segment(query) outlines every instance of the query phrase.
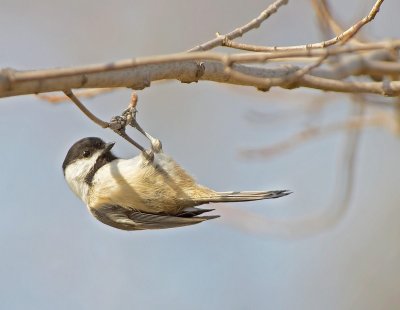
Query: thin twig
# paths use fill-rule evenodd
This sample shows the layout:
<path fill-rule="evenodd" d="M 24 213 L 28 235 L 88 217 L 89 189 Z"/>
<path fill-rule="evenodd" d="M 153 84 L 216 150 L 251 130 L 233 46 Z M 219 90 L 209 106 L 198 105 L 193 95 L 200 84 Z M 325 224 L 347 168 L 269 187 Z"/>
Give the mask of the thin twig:
<path fill-rule="evenodd" d="M 105 122 L 98 118 L 85 107 L 81 102 L 73 93 L 71 90 L 67 90 L 63 93 L 69 98 L 70 98 L 73 103 L 90 119 L 95 123 L 101 127 L 103 128 L 107 128 L 109 127 L 109 123 Z"/>
<path fill-rule="evenodd" d="M 345 43 L 349 40 L 356 34 L 357 34 L 360 29 L 365 25 L 374 19 L 376 15 L 379 11 L 380 7 L 384 0 L 378 0 L 374 5 L 370 12 L 364 18 L 354 25 L 338 36 L 338 41 L 342 41 L 340 42 Z"/>
<path fill-rule="evenodd" d="M 302 45 L 292 46 L 278 46 L 272 47 L 255 45 L 245 44 L 235 42 L 230 39 L 225 39 L 221 45 L 231 48 L 256 52 L 265 52 L 288 51 L 306 50 L 315 49 L 321 49 L 337 44 L 338 42 L 345 43 L 350 39 L 354 37 L 362 27 L 374 19 L 380 8 L 380 7 L 384 0 L 378 0 L 373 7 L 369 13 L 362 19 L 335 37 L 331 39 L 324 41 L 316 43 Z"/>
<path fill-rule="evenodd" d="M 344 32 L 345 31 L 345 27 L 344 27 L 334 18 L 329 5 L 328 4 L 327 0 L 311 0 L 312 4 L 317 15 L 317 17 L 322 29 L 328 28 L 333 34 L 338 35 Z M 358 44 L 362 42 L 360 41 L 354 37 L 353 36 L 352 41 L 353 42 Z"/>
<path fill-rule="evenodd" d="M 305 75 L 308 74 L 312 70 L 318 67 L 328 58 L 328 54 L 327 54 L 323 56 L 322 56 L 315 62 L 305 66 L 302 68 L 294 72 L 286 77 L 276 78 L 272 80 L 273 79 L 269 79 L 274 82 L 270 84 L 272 85 L 270 86 L 281 85 L 286 85 L 286 87 L 290 88 L 296 82 Z"/>
<path fill-rule="evenodd" d="M 273 14 L 277 12 L 280 7 L 287 4 L 289 0 L 277 0 L 272 4 L 257 17 L 248 23 L 240 27 L 225 35 L 219 35 L 215 38 L 209 41 L 195 47 L 189 50 L 188 52 L 202 51 L 206 51 L 222 45 L 222 43 L 225 39 L 232 40 L 242 36 L 246 33 L 253 29 L 259 28 L 261 24 Z"/>
<path fill-rule="evenodd" d="M 75 96 L 71 90 L 67 90 L 63 93 L 72 100 L 71 101 L 88 117 L 88 118 L 98 125 L 103 128 L 109 128 L 126 140 L 137 148 L 142 151 L 145 156 L 152 156 L 146 150 L 146 149 L 139 144 L 126 134 L 125 127 L 117 127 L 113 126 L 114 124 L 106 122 L 102 120 L 97 117 L 87 109 L 79 99 Z M 135 101 L 134 94 L 131 98 L 130 106 L 137 103 L 137 96 Z"/>

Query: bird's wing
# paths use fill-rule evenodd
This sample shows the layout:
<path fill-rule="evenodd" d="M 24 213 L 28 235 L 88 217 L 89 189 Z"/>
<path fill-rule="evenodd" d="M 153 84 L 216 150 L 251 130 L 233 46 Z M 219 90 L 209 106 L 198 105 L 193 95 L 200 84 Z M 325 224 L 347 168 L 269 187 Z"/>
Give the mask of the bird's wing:
<path fill-rule="evenodd" d="M 91 213 L 100 221 L 107 225 L 124 230 L 135 230 L 158 229 L 162 229 L 178 227 L 191 225 L 219 217 L 219 216 L 201 216 L 186 217 L 154 214 L 146 213 L 134 210 L 130 210 L 117 205 L 103 205 L 103 206 L 90 209 Z"/>

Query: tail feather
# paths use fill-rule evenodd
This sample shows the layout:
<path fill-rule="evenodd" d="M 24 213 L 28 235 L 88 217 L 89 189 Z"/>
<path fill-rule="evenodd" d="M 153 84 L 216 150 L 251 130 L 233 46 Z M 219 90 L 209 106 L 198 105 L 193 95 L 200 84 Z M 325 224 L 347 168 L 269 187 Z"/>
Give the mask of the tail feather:
<path fill-rule="evenodd" d="M 268 199 L 273 199 L 285 196 L 291 194 L 291 192 L 287 190 L 278 190 L 274 191 L 253 191 L 231 192 L 217 192 L 214 196 L 202 197 L 196 200 L 201 203 L 205 203 L 214 202 L 216 203 L 221 202 L 241 202 Z"/>

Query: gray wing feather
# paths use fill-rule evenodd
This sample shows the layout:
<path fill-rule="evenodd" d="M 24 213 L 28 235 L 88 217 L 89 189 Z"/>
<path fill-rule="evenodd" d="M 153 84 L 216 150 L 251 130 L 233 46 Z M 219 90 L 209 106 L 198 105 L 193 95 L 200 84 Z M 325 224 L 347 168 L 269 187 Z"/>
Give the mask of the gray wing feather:
<path fill-rule="evenodd" d="M 158 229 L 162 229 L 186 226 L 196 224 L 201 222 L 219 217 L 219 216 L 186 217 L 152 214 L 146 213 L 135 210 L 131 210 L 115 205 L 102 205 L 104 206 L 90 209 L 91 213 L 100 221 L 107 225 L 124 230 L 135 230 Z"/>

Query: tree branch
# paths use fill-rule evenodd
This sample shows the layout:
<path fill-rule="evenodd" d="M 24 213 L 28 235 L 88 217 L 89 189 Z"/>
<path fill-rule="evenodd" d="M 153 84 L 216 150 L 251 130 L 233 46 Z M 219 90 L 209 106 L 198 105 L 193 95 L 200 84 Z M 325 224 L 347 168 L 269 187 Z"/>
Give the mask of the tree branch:
<path fill-rule="evenodd" d="M 264 21 L 269 18 L 272 14 L 276 13 L 278 9 L 282 6 L 287 4 L 289 0 L 277 0 L 272 4 L 257 17 L 248 23 L 240 27 L 225 35 L 217 35 L 217 37 L 209 41 L 195 47 L 189 50 L 188 52 L 201 51 L 206 51 L 214 48 L 218 46 L 221 46 L 224 40 L 232 40 L 236 38 L 240 37 L 251 30 L 258 28 L 262 23 Z"/>
<path fill-rule="evenodd" d="M 318 57 L 351 53 L 364 51 L 385 50 L 386 52 L 377 59 L 376 54 L 365 54 L 362 61 L 357 60 L 357 67 L 358 73 L 368 74 L 368 68 L 373 67 L 376 75 L 377 63 L 369 64 L 368 56 L 372 55 L 375 60 L 388 59 L 391 51 L 400 49 L 400 41 L 371 43 L 358 46 L 340 46 L 327 49 L 299 51 L 284 51 L 273 53 L 266 53 L 224 54 L 205 52 L 183 53 L 123 60 L 114 63 L 83 66 L 79 67 L 29 71 L 18 71 L 10 69 L 0 70 L 0 97 L 56 91 L 61 91 L 76 88 L 128 87 L 134 89 L 142 89 L 149 86 L 152 81 L 175 79 L 186 82 L 195 82 L 199 80 L 205 80 L 254 87 L 265 90 L 272 86 L 278 86 L 283 88 L 304 87 L 319 89 L 328 91 L 372 93 L 393 96 L 400 94 L 400 81 L 382 82 L 355 82 L 341 81 L 325 78 L 333 69 L 315 69 L 298 79 L 295 84 L 288 86 L 285 78 L 302 68 L 298 67 L 268 68 L 256 66 L 244 66 L 243 63 L 264 63 L 272 59 L 285 59 L 293 57 Z M 391 69 L 391 74 L 400 74 L 395 69 Z M 399 65 L 391 67 L 398 69 Z M 345 65 L 351 67 L 351 63 Z M 390 67 L 388 62 L 385 66 Z"/>
<path fill-rule="evenodd" d="M 294 51 L 298 50 L 321 49 L 337 44 L 339 42 L 343 44 L 355 36 L 362 27 L 374 19 L 379 10 L 383 0 L 378 0 L 373 7 L 369 13 L 362 19 L 350 27 L 333 38 L 322 42 L 293 46 L 277 46 L 273 47 L 244 44 L 235 42 L 230 39 L 226 38 L 222 43 L 222 45 L 228 47 L 243 50 L 258 52 Z"/>
<path fill-rule="evenodd" d="M 98 118 L 85 107 L 80 101 L 73 93 L 71 90 L 66 90 L 68 91 L 64 91 L 64 94 L 71 99 L 71 100 L 87 117 L 91 120 L 98 125 L 103 128 L 108 128 L 110 124 Z"/>
<path fill-rule="evenodd" d="M 400 73 L 395 51 L 400 48 L 400 41 L 386 41 L 359 45 L 355 46 L 349 45 L 327 48 L 307 49 L 288 48 L 266 53 L 222 54 L 207 52 L 182 53 L 123 60 L 111 63 L 84 66 L 78 67 L 28 71 L 19 71 L 11 69 L 0 70 L 0 97 L 28 94 L 36 94 L 53 91 L 62 91 L 79 88 L 97 88 L 126 87 L 134 89 L 142 89 L 149 86 L 154 81 L 174 79 L 187 83 L 203 80 L 247 86 L 252 86 L 264 91 L 272 87 L 292 88 L 304 87 L 337 92 L 371 93 L 389 96 L 396 96 L 400 94 L 400 81 L 385 79 L 385 74 L 395 78 Z M 243 26 L 227 34 L 205 43 L 191 50 L 210 49 L 227 40 L 236 38 L 257 27 L 287 1 L 277 0 L 255 19 Z M 367 16 L 326 44 L 342 43 L 353 37 L 363 26 L 375 17 L 383 1 L 378 0 Z M 276 59 L 286 64 L 289 59 L 318 57 L 318 61 L 303 67 L 286 66 L 282 68 L 272 68 L 256 66 Z M 354 54 L 342 58 L 336 62 L 336 66 L 320 67 L 328 56 Z M 384 81 L 349 81 L 344 78 L 361 74 Z M 383 50 L 378 58 L 377 50 Z"/>

